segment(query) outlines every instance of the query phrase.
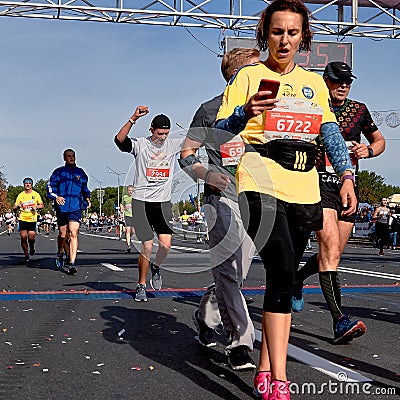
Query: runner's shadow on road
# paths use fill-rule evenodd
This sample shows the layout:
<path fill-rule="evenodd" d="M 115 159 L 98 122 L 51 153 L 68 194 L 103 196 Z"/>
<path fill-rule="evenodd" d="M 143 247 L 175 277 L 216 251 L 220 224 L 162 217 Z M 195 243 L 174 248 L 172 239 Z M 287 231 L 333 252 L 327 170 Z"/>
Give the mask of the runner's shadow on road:
<path fill-rule="evenodd" d="M 361 307 L 346 306 L 342 308 L 346 314 L 356 317 L 360 319 L 371 319 L 383 322 L 393 323 L 391 324 L 399 325 L 400 317 L 400 313 L 386 309 L 382 309 Z M 328 309 L 325 303 L 315 302 L 309 302 L 309 304 L 320 308 L 325 310 L 329 310 Z"/>
<path fill-rule="evenodd" d="M 205 357 L 204 350 L 200 351 L 198 345 L 193 339 L 196 333 L 193 329 L 184 324 L 177 321 L 175 316 L 146 309 L 131 309 L 119 306 L 108 306 L 99 314 L 106 322 L 106 327 L 103 331 L 103 337 L 107 340 L 116 344 L 128 344 L 141 355 L 148 359 L 154 364 L 160 364 L 192 381 L 195 386 L 183 387 L 178 389 L 186 392 L 186 396 L 181 398 L 199 398 L 199 391 L 206 391 L 223 399 L 232 400 L 241 400 L 241 398 L 230 392 L 221 381 L 221 377 L 237 387 L 237 388 L 251 397 L 252 389 L 227 367 L 220 366 L 225 358 L 221 353 L 208 349 Z M 122 329 L 125 329 L 122 342 L 118 334 Z M 176 388 L 179 384 L 179 376 L 174 375 L 177 380 Z M 207 399 L 207 394 L 200 396 Z M 202 373 L 203 369 L 210 373 Z M 152 380 L 157 379 L 156 375 Z M 157 373 L 157 368 L 153 372 Z M 183 396 L 183 392 L 178 395 Z M 155 398 L 158 393 L 154 393 Z"/>

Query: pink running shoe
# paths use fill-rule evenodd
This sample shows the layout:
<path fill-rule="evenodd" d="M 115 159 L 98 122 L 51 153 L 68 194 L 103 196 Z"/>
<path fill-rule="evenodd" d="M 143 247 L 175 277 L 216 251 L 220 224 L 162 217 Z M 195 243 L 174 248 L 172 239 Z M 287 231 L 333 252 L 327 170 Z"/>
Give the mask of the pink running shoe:
<path fill-rule="evenodd" d="M 271 385 L 271 393 L 268 400 L 290 400 L 290 391 L 289 389 L 290 381 L 283 382 L 283 381 L 276 380 L 272 380 Z"/>
<path fill-rule="evenodd" d="M 271 372 L 263 371 L 261 371 L 256 373 L 254 380 L 254 388 L 253 392 L 254 396 L 255 396 L 262 399 L 263 400 L 269 400 L 270 390 L 271 376 Z"/>

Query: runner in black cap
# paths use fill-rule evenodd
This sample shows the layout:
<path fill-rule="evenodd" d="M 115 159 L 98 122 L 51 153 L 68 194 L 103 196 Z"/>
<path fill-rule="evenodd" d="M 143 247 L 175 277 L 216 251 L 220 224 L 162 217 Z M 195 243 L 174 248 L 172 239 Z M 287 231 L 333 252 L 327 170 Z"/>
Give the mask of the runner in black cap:
<path fill-rule="evenodd" d="M 162 281 L 160 273 L 160 266 L 167 256 L 171 245 L 172 231 L 171 223 L 172 219 L 171 193 L 174 163 L 176 154 L 180 152 L 183 139 L 172 139 L 168 137 L 170 129 L 170 120 L 165 114 L 159 114 L 153 118 L 150 128 L 151 137 L 128 138 L 129 132 L 138 119 L 148 114 L 149 110 L 147 106 L 138 106 L 133 114 L 116 135 L 114 141 L 121 151 L 131 153 L 135 159 L 136 168 L 133 183 L 134 189 L 132 195 L 132 220 L 136 235 L 142 243 L 141 251 L 138 262 L 139 276 L 135 299 L 137 301 L 147 301 L 146 288 L 146 278 L 150 266 L 152 276 L 150 283 L 154 290 L 160 290 L 162 286 Z M 153 229 L 158 236 L 158 248 L 154 262 L 150 262 L 152 251 L 154 234 Z"/>
<path fill-rule="evenodd" d="M 298 273 L 296 278 L 297 282 L 292 300 L 292 310 L 299 312 L 304 308 L 304 300 L 302 295 L 303 281 L 313 274 L 318 272 L 322 290 L 333 319 L 334 343 L 348 343 L 355 337 L 361 336 L 367 329 L 362 321 L 350 321 L 349 317 L 342 312 L 340 283 L 337 271 L 341 255 L 346 245 L 355 221 L 355 215 L 343 215 L 343 209 L 340 197 L 341 180 L 337 178 L 322 149 L 320 149 L 318 163 L 321 196 L 323 209 L 323 229 L 316 232 L 319 245 L 319 253 L 310 257 L 306 264 Z M 348 64 L 341 62 L 332 62 L 327 65 L 323 76 L 330 93 L 330 97 L 340 130 L 348 146 L 355 174 L 358 170 L 358 160 L 377 156 L 385 150 L 385 140 L 373 120 L 365 104 L 347 98 L 354 76 L 352 70 Z M 370 145 L 361 142 L 361 133 L 365 136 Z M 355 193 L 358 197 L 357 185 Z"/>

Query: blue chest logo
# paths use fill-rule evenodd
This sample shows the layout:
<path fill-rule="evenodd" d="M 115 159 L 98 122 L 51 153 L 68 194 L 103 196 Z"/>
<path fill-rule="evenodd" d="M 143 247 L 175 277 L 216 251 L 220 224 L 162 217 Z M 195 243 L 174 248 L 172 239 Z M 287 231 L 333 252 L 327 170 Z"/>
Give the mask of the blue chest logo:
<path fill-rule="evenodd" d="M 302 92 L 305 98 L 310 99 L 312 99 L 314 96 L 314 92 L 312 88 L 305 86 L 302 88 Z"/>

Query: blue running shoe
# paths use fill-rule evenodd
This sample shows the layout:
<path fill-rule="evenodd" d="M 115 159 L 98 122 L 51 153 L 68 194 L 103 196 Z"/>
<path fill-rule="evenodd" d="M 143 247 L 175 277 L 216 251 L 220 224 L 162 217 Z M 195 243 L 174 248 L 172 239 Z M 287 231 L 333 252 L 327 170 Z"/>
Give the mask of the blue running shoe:
<path fill-rule="evenodd" d="M 334 335 L 333 344 L 346 344 L 350 342 L 355 338 L 362 336 L 366 331 L 366 327 L 364 323 L 360 320 L 355 321 L 351 321 L 348 315 L 342 314 L 339 318 L 334 328 Z"/>
<path fill-rule="evenodd" d="M 302 311 L 304 307 L 304 299 L 302 295 L 301 294 L 301 298 L 299 299 L 294 296 L 291 297 L 291 307 L 293 312 L 297 312 L 298 313 Z"/>
<path fill-rule="evenodd" d="M 63 254 L 61 254 L 57 253 L 56 260 L 56 262 L 55 262 L 58 269 L 62 270 L 64 265 Z"/>

